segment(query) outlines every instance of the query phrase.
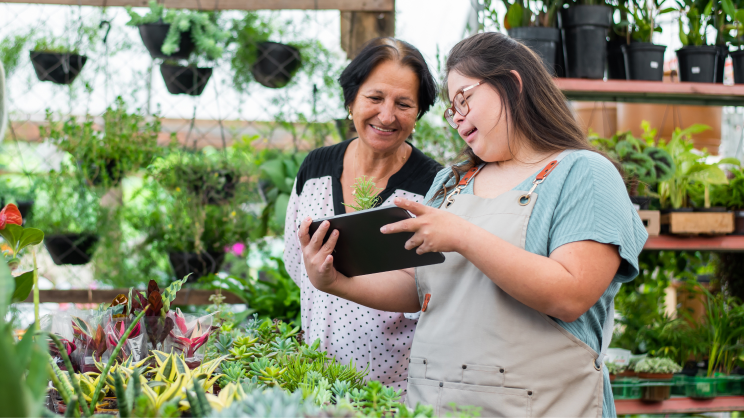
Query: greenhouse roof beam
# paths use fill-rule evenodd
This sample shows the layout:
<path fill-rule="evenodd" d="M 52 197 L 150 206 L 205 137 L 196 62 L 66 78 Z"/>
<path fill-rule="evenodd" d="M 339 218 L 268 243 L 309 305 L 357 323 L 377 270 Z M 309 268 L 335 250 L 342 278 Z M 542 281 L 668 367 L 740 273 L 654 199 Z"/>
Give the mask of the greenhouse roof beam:
<path fill-rule="evenodd" d="M 384 12 L 393 12 L 395 4 L 394 0 L 177 0 L 164 0 L 165 7 L 173 8 L 211 10 L 328 10 L 351 11 Z M 122 7 L 126 6 L 139 7 L 147 7 L 149 0 L 6 0 L 5 3 L 19 3 L 52 5 L 91 6 L 101 7 L 105 6 Z"/>

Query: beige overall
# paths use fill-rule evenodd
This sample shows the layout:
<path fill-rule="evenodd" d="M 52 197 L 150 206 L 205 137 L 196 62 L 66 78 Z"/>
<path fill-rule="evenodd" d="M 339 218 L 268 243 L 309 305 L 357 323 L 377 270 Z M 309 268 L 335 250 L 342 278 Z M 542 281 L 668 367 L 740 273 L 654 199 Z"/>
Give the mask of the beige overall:
<path fill-rule="evenodd" d="M 512 298 L 459 253 L 446 253 L 446 261 L 442 264 L 416 268 L 417 284 L 422 311 L 412 344 L 406 402 L 412 407 L 419 403 L 435 406 L 435 415 L 444 415 L 452 410 L 450 404 L 481 407 L 481 417 L 588 417 L 602 417 L 603 377 L 601 369 L 602 357 L 550 318 Z M 455 193 L 448 199 L 453 203 L 444 209 L 480 227 L 524 250 L 528 222 L 537 198 L 533 188 L 528 199 L 522 191 L 509 191 L 493 199 Z M 610 318 L 604 329 L 611 332 L 613 323 Z M 603 338 L 603 353 L 609 343 L 609 338 Z M 533 183 L 536 187 L 543 180 L 534 179 Z M 554 168 L 549 165 L 546 169 L 548 174 Z"/>

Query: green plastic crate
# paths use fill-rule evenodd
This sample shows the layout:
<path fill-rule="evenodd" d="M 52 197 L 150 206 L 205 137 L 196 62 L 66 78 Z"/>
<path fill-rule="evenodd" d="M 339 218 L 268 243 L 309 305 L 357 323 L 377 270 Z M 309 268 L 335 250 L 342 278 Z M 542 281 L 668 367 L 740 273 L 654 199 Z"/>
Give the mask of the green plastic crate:
<path fill-rule="evenodd" d="M 641 399 L 641 388 L 639 383 L 637 379 L 633 378 L 629 379 L 619 379 L 611 383 L 613 398 L 617 400 L 637 399 Z"/>
<path fill-rule="evenodd" d="M 688 380 L 685 386 L 686 390 L 686 396 L 695 399 L 710 399 L 717 396 L 718 378 L 712 378 L 696 376 L 690 380 Z"/>

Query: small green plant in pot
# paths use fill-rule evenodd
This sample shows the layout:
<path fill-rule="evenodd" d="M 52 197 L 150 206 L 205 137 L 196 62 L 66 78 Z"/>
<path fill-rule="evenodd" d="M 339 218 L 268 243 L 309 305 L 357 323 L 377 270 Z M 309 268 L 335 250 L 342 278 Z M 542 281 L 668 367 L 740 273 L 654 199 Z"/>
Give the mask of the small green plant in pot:
<path fill-rule="evenodd" d="M 160 122 L 157 117 L 151 121 L 141 112 L 129 113 L 122 98 L 118 97 L 113 105 L 107 109 L 103 116 L 103 126 L 97 127 L 93 118 L 89 116 L 80 123 L 74 116 L 61 123 L 54 120 L 51 112 L 47 111 L 48 126 L 40 126 L 40 136 L 48 140 L 62 150 L 71 154 L 79 166 L 80 171 L 88 182 L 95 186 L 101 186 L 105 189 L 118 186 L 123 177 L 149 165 L 164 150 L 156 143 L 160 132 Z"/>
<path fill-rule="evenodd" d="M 563 0 L 550 0 L 541 2 L 526 0 L 521 1 L 517 0 L 510 3 L 508 0 L 504 0 L 507 10 L 504 21 L 504 25 L 510 37 L 517 39 L 533 50 L 542 58 L 543 64 L 551 74 L 556 74 L 555 66 L 560 38 L 559 29 L 555 27 L 556 15 L 562 6 Z"/>
<path fill-rule="evenodd" d="M 734 80 L 735 84 L 744 84 L 744 52 L 742 49 L 742 36 L 744 36 L 744 8 L 739 8 L 739 2 L 735 3 L 731 0 L 721 0 L 721 7 L 725 15 L 720 17 L 722 27 L 719 31 L 719 37 L 722 37 L 724 42 L 729 42 L 731 46 L 736 46 L 736 50 L 729 53 L 732 59 L 734 74 Z M 730 23 L 725 21 L 725 17 L 730 18 Z M 730 36 L 733 31 L 734 36 Z"/>
<path fill-rule="evenodd" d="M 678 64 L 680 81 L 685 82 L 705 82 L 712 83 L 717 82 L 716 78 L 718 61 L 718 57 L 721 52 L 718 47 L 708 44 L 707 34 L 708 28 L 713 22 L 713 0 L 677 0 L 677 4 L 681 12 L 686 17 L 687 25 L 683 25 L 683 20 L 679 18 L 679 37 L 683 47 L 677 51 Z"/>
<path fill-rule="evenodd" d="M 666 381 L 672 382 L 673 374 L 681 371 L 682 367 L 669 358 L 661 357 L 657 358 L 647 357 L 639 361 L 635 366 L 635 370 L 638 374 L 639 378 Z M 652 382 L 645 383 L 642 387 L 641 396 L 641 400 L 653 402 L 663 401 L 670 398 L 671 394 L 671 384 L 665 384 L 662 382 Z"/>
<path fill-rule="evenodd" d="M 635 80 L 661 81 L 663 77 L 663 67 L 665 46 L 653 44 L 653 34 L 663 32 L 658 19 L 663 15 L 675 11 L 674 8 L 662 8 L 663 0 L 630 0 L 629 5 L 620 5 L 621 9 L 633 18 L 629 24 L 627 32 L 627 44 L 621 47 L 624 54 L 628 79 Z M 630 42 L 631 36 L 636 42 Z"/>
<path fill-rule="evenodd" d="M 54 262 L 59 265 L 68 264 L 76 265 L 85 264 L 90 261 L 99 238 L 98 234 L 103 226 L 98 224 L 98 218 L 100 209 L 98 196 L 93 193 L 83 180 L 79 173 L 67 167 L 63 166 L 60 171 L 52 171 L 47 175 L 39 178 L 37 186 L 36 201 L 33 211 L 33 216 L 27 225 L 43 230 L 46 234 L 44 243 Z"/>

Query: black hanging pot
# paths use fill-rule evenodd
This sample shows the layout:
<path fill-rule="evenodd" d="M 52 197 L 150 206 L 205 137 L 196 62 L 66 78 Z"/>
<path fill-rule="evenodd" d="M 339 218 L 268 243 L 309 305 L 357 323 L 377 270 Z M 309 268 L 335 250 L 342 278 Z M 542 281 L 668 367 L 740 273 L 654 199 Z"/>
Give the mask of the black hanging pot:
<path fill-rule="evenodd" d="M 211 205 L 218 205 L 226 202 L 235 196 L 235 189 L 239 179 L 235 173 L 227 170 L 217 170 L 204 174 L 198 178 L 192 183 L 191 187 L 194 193 L 201 196 L 203 203 Z M 203 178 L 205 175 L 210 177 L 210 179 Z M 215 183 L 214 179 L 218 180 Z"/>
<path fill-rule="evenodd" d="M 124 176 L 122 170 L 118 168 L 115 160 L 106 160 L 105 166 L 101 170 L 101 166 L 92 163 L 88 168 L 88 172 L 87 173 L 88 179 L 93 186 L 102 186 L 107 178 L 110 185 L 116 187 Z"/>
<path fill-rule="evenodd" d="M 666 46 L 643 42 L 636 42 L 629 45 L 622 45 L 621 49 L 625 55 L 626 71 L 629 80 L 662 81 L 664 73 L 663 69 L 664 57 Z"/>
<path fill-rule="evenodd" d="M 562 29 L 563 46 L 566 66 L 566 75 L 570 78 L 579 78 L 600 79 L 604 77 L 605 64 L 607 56 L 607 44 L 606 40 L 607 32 L 611 24 L 611 16 L 612 10 L 609 6 L 597 5 L 579 5 L 563 9 L 559 15 L 559 25 Z"/>
<path fill-rule="evenodd" d="M 188 282 L 195 282 L 201 277 L 218 272 L 224 260 L 225 253 L 222 251 L 206 251 L 208 252 L 195 253 L 173 252 L 169 252 L 169 260 L 177 279 L 181 279 L 190 273 Z"/>
<path fill-rule="evenodd" d="M 152 58 L 171 59 L 188 59 L 195 46 L 191 38 L 191 30 L 181 33 L 181 37 L 178 50 L 169 56 L 164 54 L 161 49 L 169 31 L 171 25 L 166 23 L 152 23 L 148 24 L 138 25 L 139 31 L 144 44 Z"/>
<path fill-rule="evenodd" d="M 99 239 L 98 235 L 92 234 L 57 234 L 53 235 L 45 235 L 44 242 L 46 247 L 56 265 L 83 265 L 89 262 L 95 250 L 95 246 Z"/>
<path fill-rule="evenodd" d="M 291 46 L 273 42 L 262 42 L 257 45 L 257 58 L 251 68 L 251 72 L 257 82 L 266 87 L 273 88 L 280 88 L 287 85 L 295 73 L 301 67 L 301 56 L 299 50 Z"/>
<path fill-rule="evenodd" d="M 560 42 L 560 33 L 559 29 L 550 27 L 518 27 L 516 28 L 508 29 L 508 35 L 522 43 L 540 56 L 544 66 L 552 76 L 556 76 L 556 57 L 558 46 Z"/>
<path fill-rule="evenodd" d="M 186 94 L 194 96 L 201 95 L 208 81 L 212 74 L 212 68 L 187 67 L 176 65 L 170 65 L 164 63 L 160 65 L 161 73 L 165 82 L 168 91 L 172 94 Z"/>
<path fill-rule="evenodd" d="M 608 79 L 614 79 L 626 80 L 627 78 L 626 74 L 625 57 L 622 49 L 622 45 L 626 45 L 626 40 L 620 39 L 607 41 L 607 71 Z"/>
<path fill-rule="evenodd" d="M 729 53 L 732 59 L 734 78 L 734 84 L 744 84 L 744 50 L 736 50 Z"/>
<path fill-rule="evenodd" d="M 703 46 L 686 46 L 676 51 L 678 62 L 678 69 L 680 81 L 685 82 L 695 82 L 714 83 L 716 80 L 715 76 L 717 72 L 718 56 L 720 52 L 718 47 L 705 45 Z"/>
<path fill-rule="evenodd" d="M 64 85 L 71 84 L 78 75 L 87 61 L 87 56 L 68 53 L 58 53 L 38 51 L 30 51 L 30 58 L 37 76 L 40 81 L 50 81 L 54 83 Z"/>

